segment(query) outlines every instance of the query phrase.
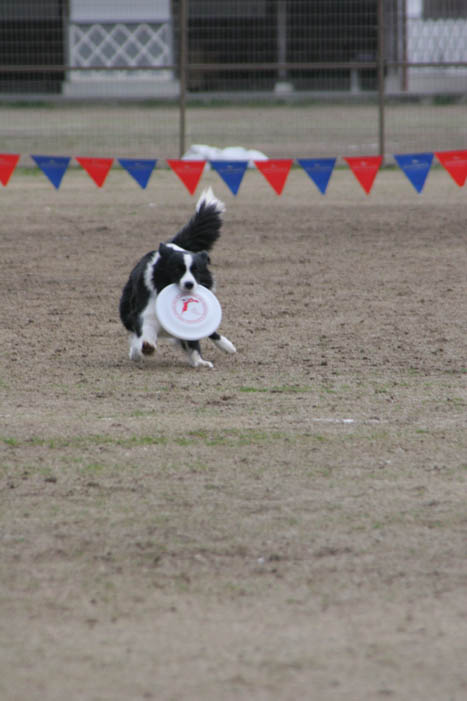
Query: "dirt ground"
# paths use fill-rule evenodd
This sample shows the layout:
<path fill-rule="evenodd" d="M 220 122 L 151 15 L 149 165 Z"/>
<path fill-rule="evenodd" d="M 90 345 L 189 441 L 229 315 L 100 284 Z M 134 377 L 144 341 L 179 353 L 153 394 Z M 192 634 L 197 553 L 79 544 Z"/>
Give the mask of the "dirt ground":
<path fill-rule="evenodd" d="M 170 171 L 156 172 L 144 192 L 123 172 L 112 171 L 102 191 L 81 171 L 69 171 L 57 193 L 43 175 L 15 174 L 1 197 L 0 516 L 0 695 L 3 701 L 90 701 L 349 700 L 460 701 L 467 697 L 467 521 L 466 498 L 467 456 L 467 196 L 442 169 L 431 171 L 423 195 L 418 195 L 400 171 L 381 171 L 368 197 L 348 169 L 336 171 L 324 198 L 302 170 L 293 170 L 279 198 L 257 171 L 247 174 L 236 199 L 214 173 L 203 176 L 227 205 L 223 235 L 212 255 L 224 317 L 221 329 L 238 348 L 237 356 L 224 355 L 206 341 L 204 354 L 216 367 L 193 370 L 176 350 L 165 345 L 142 366 L 129 362 L 127 336 L 116 315 L 120 291 L 135 260 L 174 233 L 192 213 L 195 201 Z"/>

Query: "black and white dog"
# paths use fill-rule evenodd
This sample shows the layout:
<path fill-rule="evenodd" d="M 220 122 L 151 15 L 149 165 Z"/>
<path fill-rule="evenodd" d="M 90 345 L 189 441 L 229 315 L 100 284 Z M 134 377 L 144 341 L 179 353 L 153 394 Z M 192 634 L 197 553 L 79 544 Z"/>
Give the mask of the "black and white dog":
<path fill-rule="evenodd" d="M 224 204 L 214 196 L 212 189 L 208 188 L 202 194 L 197 204 L 195 213 L 188 223 L 167 243 L 161 243 L 158 250 L 147 253 L 137 264 L 132 271 L 122 293 L 119 310 L 122 323 L 130 333 L 130 359 L 137 361 L 144 356 L 153 354 L 156 348 L 159 335 L 168 335 L 161 326 L 155 312 L 155 301 L 158 293 L 169 284 L 176 283 L 183 292 L 194 291 L 198 283 L 214 291 L 214 279 L 208 267 L 210 260 L 208 253 L 220 235 L 220 229 L 222 225 L 222 214 L 225 210 Z M 199 341 L 188 341 L 173 339 L 186 351 L 190 364 L 194 367 L 202 366 L 213 367 L 212 363 L 202 358 Z M 236 353 L 235 346 L 225 337 L 215 332 L 208 337 L 221 349 L 228 353 Z"/>

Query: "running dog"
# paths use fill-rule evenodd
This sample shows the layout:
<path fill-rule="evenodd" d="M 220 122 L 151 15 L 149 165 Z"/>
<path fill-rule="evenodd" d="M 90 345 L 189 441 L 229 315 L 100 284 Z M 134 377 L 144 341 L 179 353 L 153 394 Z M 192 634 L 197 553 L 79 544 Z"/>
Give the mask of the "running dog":
<path fill-rule="evenodd" d="M 130 359 L 136 361 L 155 352 L 159 336 L 170 336 L 162 327 L 156 315 L 155 304 L 157 295 L 167 286 L 175 282 L 183 293 L 195 292 L 198 283 L 214 291 L 215 285 L 213 276 L 208 267 L 210 260 L 208 253 L 219 237 L 222 224 L 222 215 L 225 210 L 224 204 L 216 198 L 211 188 L 207 188 L 201 195 L 197 204 L 195 213 L 188 223 L 167 243 L 161 243 L 158 250 L 148 252 L 136 265 L 132 271 L 121 295 L 119 309 L 121 321 L 130 334 Z M 202 358 L 199 340 L 187 341 L 171 337 L 186 353 L 192 367 L 203 366 L 213 368 L 212 363 Z M 216 346 L 227 353 L 236 353 L 235 346 L 226 338 L 216 331 L 209 336 Z"/>

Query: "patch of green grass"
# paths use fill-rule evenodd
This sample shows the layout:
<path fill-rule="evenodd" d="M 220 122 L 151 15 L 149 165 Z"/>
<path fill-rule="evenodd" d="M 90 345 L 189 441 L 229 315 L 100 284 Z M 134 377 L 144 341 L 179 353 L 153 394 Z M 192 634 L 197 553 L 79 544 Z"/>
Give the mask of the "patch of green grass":
<path fill-rule="evenodd" d="M 269 388 L 249 386 L 241 386 L 239 389 L 240 392 L 249 393 L 304 393 L 309 392 L 313 389 L 307 385 L 277 385 Z"/>
<path fill-rule="evenodd" d="M 101 463 L 95 462 L 94 462 L 86 464 L 83 468 L 83 472 L 95 474 L 102 472 L 105 468 L 105 466 Z"/>
<path fill-rule="evenodd" d="M 287 430 L 283 431 L 266 427 L 238 428 L 225 428 L 213 429 L 201 427 L 193 430 L 166 433 L 120 435 L 96 434 L 48 437 L 35 436 L 28 438 L 0 437 L 0 443 L 20 449 L 36 447 L 56 451 L 67 449 L 71 452 L 75 449 L 83 453 L 94 448 L 124 449 L 128 450 L 161 445 L 167 446 L 192 447 L 198 446 L 211 447 L 241 448 L 251 446 L 265 446 L 275 444 L 285 446 L 292 443 L 298 445 L 317 444 L 358 440 L 373 444 L 390 440 L 390 434 L 385 428 L 376 427 L 362 433 L 335 431 L 316 433 L 309 428 L 303 427 L 303 430 Z M 73 458 L 83 466 L 87 461 L 82 456 Z M 426 434 L 425 428 L 413 429 L 420 436 Z M 72 460 L 72 457 L 63 459 Z"/>
<path fill-rule="evenodd" d="M 446 400 L 451 403 L 455 406 L 465 406 L 465 402 L 466 403 L 464 399 L 460 397 L 451 397 Z"/>
<path fill-rule="evenodd" d="M 241 386 L 239 389 L 240 392 L 249 393 L 268 393 L 270 390 L 267 388 L 263 388 L 248 386 Z"/>
<path fill-rule="evenodd" d="M 330 386 L 322 386 L 321 389 L 321 394 L 325 395 L 326 394 L 336 394 L 336 389 Z"/>
<path fill-rule="evenodd" d="M 240 446 L 246 446 L 254 444 L 280 440 L 289 440 L 285 434 L 274 431 L 247 430 L 245 431 L 240 431 L 232 436 L 235 443 Z"/>
<path fill-rule="evenodd" d="M 390 439 L 390 435 L 388 431 L 382 428 L 370 431 L 367 436 L 366 439 L 371 442 L 381 442 L 386 441 Z M 361 439 L 365 439 L 363 435 Z"/>
<path fill-rule="evenodd" d="M 2 443 L 11 447 L 19 447 L 20 444 L 18 440 L 14 438 L 8 437 L 1 437 L 1 439 L 0 439 Z"/>
<path fill-rule="evenodd" d="M 197 430 L 193 431 L 189 431 L 186 436 L 180 437 L 175 439 L 176 445 L 189 445 L 198 442 L 203 443 L 208 446 L 213 446 L 224 445 L 227 443 L 225 433 L 222 431 L 216 431 Z"/>
<path fill-rule="evenodd" d="M 198 460 L 199 461 L 195 461 L 190 465 L 189 470 L 190 472 L 195 474 L 198 473 L 203 473 L 211 471 L 211 467 L 204 462 L 202 462 Z"/>
<path fill-rule="evenodd" d="M 192 430 L 187 433 L 187 437 L 188 436 L 193 439 L 194 438 L 205 439 L 208 437 L 209 433 L 207 430 L 199 429 L 195 430 Z"/>
<path fill-rule="evenodd" d="M 183 437 L 178 437 L 174 439 L 175 444 L 178 446 L 185 447 L 189 446 L 193 444 L 194 440 L 193 438 L 189 437 L 181 436 Z"/>
<path fill-rule="evenodd" d="M 324 466 L 326 467 L 321 467 L 317 469 L 309 471 L 309 475 L 313 477 L 317 474 L 321 477 L 325 478 L 329 478 L 334 476 L 333 473 L 333 468 L 329 467 Z"/>
<path fill-rule="evenodd" d="M 116 437 L 100 434 L 91 434 L 86 436 L 76 436 L 68 438 L 62 437 L 51 438 L 33 437 L 22 441 L 18 439 L 6 437 L 0 438 L 3 443 L 15 447 L 23 447 L 27 446 L 40 447 L 47 447 L 51 449 L 61 449 L 69 447 L 74 447 L 81 448 L 91 446 L 97 446 L 112 445 L 122 447 L 128 447 L 163 444 L 167 443 L 167 438 L 161 434 L 149 435 L 131 436 L 126 438 Z"/>
<path fill-rule="evenodd" d="M 310 386 L 294 385 L 284 385 L 272 387 L 270 391 L 273 393 L 303 393 L 310 392 L 312 388 Z"/>
<path fill-rule="evenodd" d="M 207 446 L 225 446 L 236 447 L 252 445 L 277 440 L 289 440 L 287 435 L 280 432 L 255 429 L 234 429 L 210 430 L 191 430 L 184 436 L 178 437 L 174 439 L 175 445 L 188 446 L 197 443 L 202 443 Z"/>
<path fill-rule="evenodd" d="M 142 436 L 133 436 L 127 439 L 117 439 L 115 444 L 125 447 L 139 446 L 158 445 L 167 443 L 167 437 L 160 435 L 144 435 Z"/>

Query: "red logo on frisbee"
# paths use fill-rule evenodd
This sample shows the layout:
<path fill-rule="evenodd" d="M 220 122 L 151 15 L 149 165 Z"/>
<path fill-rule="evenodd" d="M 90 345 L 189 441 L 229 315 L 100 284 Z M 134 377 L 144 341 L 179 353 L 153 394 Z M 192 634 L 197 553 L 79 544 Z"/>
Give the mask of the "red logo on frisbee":
<path fill-rule="evenodd" d="M 201 296 L 185 295 L 180 294 L 175 297 L 172 302 L 172 310 L 175 317 L 186 324 L 199 324 L 205 321 L 208 314 L 208 308 L 206 302 Z"/>

